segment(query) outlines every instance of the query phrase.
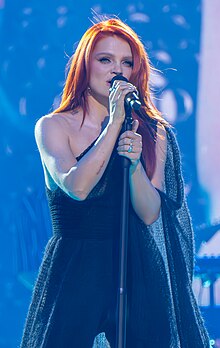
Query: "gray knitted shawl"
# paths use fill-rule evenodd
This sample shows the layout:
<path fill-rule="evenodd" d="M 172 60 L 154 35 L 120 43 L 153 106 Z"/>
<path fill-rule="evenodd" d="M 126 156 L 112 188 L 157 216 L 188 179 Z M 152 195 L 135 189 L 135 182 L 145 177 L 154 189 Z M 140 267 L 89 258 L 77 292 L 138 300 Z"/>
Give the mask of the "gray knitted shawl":
<path fill-rule="evenodd" d="M 191 220 L 184 192 L 184 184 L 181 167 L 180 151 L 173 131 L 167 127 L 168 148 L 165 169 L 165 193 L 158 190 L 161 198 L 161 212 L 159 221 L 147 227 L 137 216 L 131 206 L 129 243 L 130 245 L 128 271 L 132 273 L 133 287 L 135 287 L 138 279 L 143 276 L 146 284 L 145 291 L 135 288 L 135 305 L 138 311 L 143 311 L 141 315 L 143 319 L 142 332 L 147 322 L 149 347 L 162 348 L 210 348 L 209 338 L 199 309 L 192 290 L 192 283 L 194 264 L 194 238 Z M 103 333 L 95 339 L 94 347 L 108 347 Z M 150 319 L 147 311 L 151 312 Z M 132 264 L 136 264 L 134 271 Z"/>

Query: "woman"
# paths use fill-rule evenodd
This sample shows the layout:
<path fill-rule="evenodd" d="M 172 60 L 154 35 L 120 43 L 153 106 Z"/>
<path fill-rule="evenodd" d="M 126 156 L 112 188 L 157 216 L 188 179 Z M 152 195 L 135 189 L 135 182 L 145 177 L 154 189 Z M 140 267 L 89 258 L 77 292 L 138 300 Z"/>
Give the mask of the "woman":
<path fill-rule="evenodd" d="M 188 348 L 209 347 L 209 340 L 191 288 L 193 269 L 193 237 L 190 219 L 184 195 L 178 147 L 173 133 L 150 99 L 149 84 L 150 67 L 147 55 L 142 44 L 134 31 L 118 19 L 109 19 L 93 25 L 83 36 L 73 57 L 64 89 L 60 107 L 52 114 L 43 117 L 37 122 L 35 134 L 44 170 L 47 194 L 53 225 L 53 236 L 48 243 L 35 288 L 27 319 L 21 347 L 39 348 L 43 347 L 86 348 L 94 345 L 102 347 L 115 346 L 115 325 L 114 318 L 116 303 L 118 267 L 118 244 L 122 179 L 120 161 L 121 157 L 128 157 L 131 163 L 129 171 L 130 203 L 128 261 L 128 300 L 127 347 Z M 137 89 L 142 106 L 138 114 L 133 113 L 134 120 L 132 131 L 123 132 L 122 127 L 125 118 L 124 101 L 126 94 Z M 117 75 L 123 75 L 129 82 L 116 79 L 110 89 L 110 81 Z M 95 338 L 101 332 L 106 333 L 99 336 Z"/>

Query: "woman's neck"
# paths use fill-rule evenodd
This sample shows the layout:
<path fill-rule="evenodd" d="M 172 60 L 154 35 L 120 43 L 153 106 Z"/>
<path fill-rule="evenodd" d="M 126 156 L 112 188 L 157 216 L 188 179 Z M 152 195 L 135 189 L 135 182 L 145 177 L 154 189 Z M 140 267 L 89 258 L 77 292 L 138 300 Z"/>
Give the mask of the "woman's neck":
<path fill-rule="evenodd" d="M 107 105 L 105 105 L 99 101 L 91 95 L 89 95 L 88 98 L 88 108 L 87 121 L 91 121 L 91 123 L 95 126 L 96 124 L 98 128 L 99 127 L 103 124 L 103 121 L 105 121 L 109 114 Z"/>

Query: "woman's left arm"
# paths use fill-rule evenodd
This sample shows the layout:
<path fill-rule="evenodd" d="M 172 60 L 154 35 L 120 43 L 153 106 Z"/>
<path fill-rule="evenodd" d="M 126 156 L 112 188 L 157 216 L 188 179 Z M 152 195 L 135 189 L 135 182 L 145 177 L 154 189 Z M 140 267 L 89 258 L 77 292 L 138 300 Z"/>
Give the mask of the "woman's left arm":
<path fill-rule="evenodd" d="M 140 159 L 142 148 L 142 142 L 141 135 L 137 134 L 136 131 L 138 127 L 138 122 L 135 121 L 132 131 L 128 131 L 123 133 L 120 138 L 119 141 L 118 151 L 119 155 L 125 156 L 131 160 L 130 172 L 129 174 L 131 203 L 136 213 L 143 222 L 147 225 L 149 225 L 156 221 L 159 215 L 161 203 L 160 196 L 155 187 L 163 191 L 164 183 L 164 174 L 167 149 L 167 142 L 166 131 L 164 127 L 157 127 L 156 157 L 156 166 L 154 174 L 150 181 L 140 161 Z M 132 151 L 128 153 L 129 147 Z"/>

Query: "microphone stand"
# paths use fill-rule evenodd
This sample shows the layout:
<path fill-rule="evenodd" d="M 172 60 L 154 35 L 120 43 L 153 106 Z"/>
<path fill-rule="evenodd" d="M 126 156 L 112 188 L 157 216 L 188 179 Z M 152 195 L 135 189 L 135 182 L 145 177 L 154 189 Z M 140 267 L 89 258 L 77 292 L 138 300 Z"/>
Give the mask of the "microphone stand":
<path fill-rule="evenodd" d="M 127 310 L 127 289 L 126 285 L 127 271 L 127 256 L 128 234 L 128 223 L 129 201 L 129 173 L 130 161 L 127 157 L 122 157 L 123 173 L 122 205 L 121 218 L 120 238 L 119 251 L 119 284 L 117 298 L 116 321 L 116 348 L 126 348 L 126 332 Z M 125 119 L 123 127 L 123 131 L 132 130 L 132 116 L 131 109 L 130 105 L 125 104 Z"/>

